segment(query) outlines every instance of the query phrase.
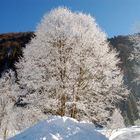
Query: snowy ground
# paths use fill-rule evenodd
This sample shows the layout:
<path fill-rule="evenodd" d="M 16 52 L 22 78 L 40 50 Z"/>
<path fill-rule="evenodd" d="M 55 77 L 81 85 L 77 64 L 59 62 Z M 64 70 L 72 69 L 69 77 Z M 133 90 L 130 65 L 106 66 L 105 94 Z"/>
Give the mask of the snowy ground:
<path fill-rule="evenodd" d="M 90 123 L 80 122 L 77 121 L 73 119 L 65 117 L 53 117 L 49 119 L 41 122 L 32 127 L 28 129 L 22 133 L 14 137 L 9 139 L 10 140 L 108 140 L 105 136 L 100 133 L 96 131 L 94 125 Z"/>
<path fill-rule="evenodd" d="M 98 132 L 100 132 L 105 135 L 110 139 L 108 140 L 140 140 L 140 127 L 136 126 L 134 126 L 132 127 L 119 129 L 113 130 L 102 130 Z"/>
<path fill-rule="evenodd" d="M 132 127 L 119 129 L 113 130 L 95 130 L 95 128 L 93 124 L 84 122 L 79 122 L 71 118 L 65 117 L 60 117 L 56 116 L 58 117 L 53 117 L 41 122 L 30 128 L 12 138 L 8 139 L 11 140 L 140 140 L 140 127 L 136 126 Z"/>
<path fill-rule="evenodd" d="M 108 140 L 140 140 L 140 127 L 129 127 L 131 128 L 126 128 L 118 130 L 118 131 L 111 135 L 110 139 Z"/>

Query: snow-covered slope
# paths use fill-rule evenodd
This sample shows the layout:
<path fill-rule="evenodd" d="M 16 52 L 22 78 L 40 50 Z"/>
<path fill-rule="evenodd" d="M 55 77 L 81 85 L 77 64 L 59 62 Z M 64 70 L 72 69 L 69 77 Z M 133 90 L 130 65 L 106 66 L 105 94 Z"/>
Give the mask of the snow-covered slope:
<path fill-rule="evenodd" d="M 79 122 L 73 119 L 66 117 L 61 117 L 55 116 L 57 117 L 52 117 L 47 120 L 43 121 L 28 129 L 14 137 L 13 137 L 8 140 L 107 140 L 107 138 L 103 135 L 96 131 L 93 124 L 89 123 L 81 122 Z"/>

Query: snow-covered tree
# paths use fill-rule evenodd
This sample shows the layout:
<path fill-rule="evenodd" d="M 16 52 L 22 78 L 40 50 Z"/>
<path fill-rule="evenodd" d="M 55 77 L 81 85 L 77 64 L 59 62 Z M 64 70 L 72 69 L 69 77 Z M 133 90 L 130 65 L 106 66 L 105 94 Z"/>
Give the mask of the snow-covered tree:
<path fill-rule="evenodd" d="M 2 78 L 0 78 L 0 136 L 4 137 L 2 138 L 4 139 L 8 139 L 6 138 L 10 135 L 10 131 L 14 128 L 14 124 L 13 124 L 15 121 L 13 114 L 12 116 L 13 112 L 13 107 L 16 101 L 16 95 L 15 97 L 14 87 L 15 89 L 14 84 L 15 80 L 14 73 L 10 70 L 9 72 L 5 72 L 2 76 Z"/>
<path fill-rule="evenodd" d="M 94 18 L 89 15 L 87 15 L 80 13 L 74 13 L 69 10 L 65 8 L 60 7 L 51 11 L 49 14 L 45 15 L 41 22 L 38 26 L 35 33 L 35 38 L 28 44 L 24 50 L 24 56 L 17 65 L 19 81 L 21 87 L 21 94 L 27 96 L 28 100 L 29 100 L 31 105 L 41 109 L 43 113 L 50 114 L 56 114 L 69 116 L 79 119 L 77 120 L 89 119 L 94 122 L 106 122 L 110 115 L 116 104 L 126 96 L 128 92 L 123 84 L 123 76 L 120 70 L 117 66 L 119 62 L 116 51 L 109 48 L 105 33 L 103 33 L 96 23 Z"/>
<path fill-rule="evenodd" d="M 109 124 L 108 123 L 108 128 L 113 129 L 124 128 L 125 126 L 124 120 L 121 114 L 121 111 L 120 110 L 116 108 L 113 113 L 112 118 Z"/>
<path fill-rule="evenodd" d="M 19 88 L 18 84 L 16 82 L 14 71 L 10 70 L 9 71 L 4 73 L 0 79 L 0 138 L 2 138 L 4 140 L 14 135 L 18 132 L 32 125 L 42 119 L 45 118 L 43 113 L 42 113 L 40 109 L 34 108 L 25 108 L 17 107 L 18 95 L 20 91 Z"/>

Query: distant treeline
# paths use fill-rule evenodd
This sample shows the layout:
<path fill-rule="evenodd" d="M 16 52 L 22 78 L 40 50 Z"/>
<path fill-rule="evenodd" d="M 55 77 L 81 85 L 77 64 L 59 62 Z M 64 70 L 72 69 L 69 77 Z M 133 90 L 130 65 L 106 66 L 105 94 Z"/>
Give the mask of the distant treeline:
<path fill-rule="evenodd" d="M 14 63 L 19 60 L 18 59 L 21 55 L 22 57 L 22 48 L 25 47 L 25 46 L 31 39 L 34 35 L 33 32 L 27 32 L 23 33 L 13 33 L 1 34 L 0 37 L 0 74 L 2 74 L 2 72 L 10 68 L 14 70 L 15 71 Z"/>

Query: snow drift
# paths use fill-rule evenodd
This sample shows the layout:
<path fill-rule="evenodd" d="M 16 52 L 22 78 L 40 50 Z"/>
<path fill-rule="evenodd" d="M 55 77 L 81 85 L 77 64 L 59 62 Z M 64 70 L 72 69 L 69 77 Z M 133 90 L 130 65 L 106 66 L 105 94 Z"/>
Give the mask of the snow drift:
<path fill-rule="evenodd" d="M 107 138 L 103 135 L 96 131 L 94 125 L 91 123 L 79 122 L 74 119 L 66 117 L 60 117 L 56 116 L 54 117 L 50 117 L 50 118 L 39 123 L 19 134 L 9 139 L 10 140 L 107 140 Z"/>

